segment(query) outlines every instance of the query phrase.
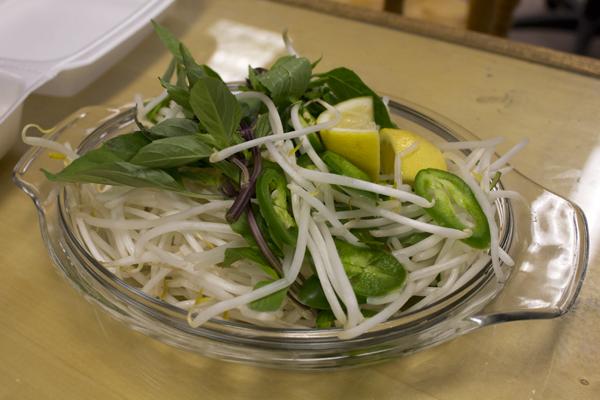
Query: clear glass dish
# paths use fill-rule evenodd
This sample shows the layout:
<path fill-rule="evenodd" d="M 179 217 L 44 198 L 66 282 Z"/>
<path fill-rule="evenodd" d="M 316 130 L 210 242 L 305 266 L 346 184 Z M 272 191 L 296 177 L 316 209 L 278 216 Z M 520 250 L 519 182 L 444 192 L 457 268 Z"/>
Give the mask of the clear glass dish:
<path fill-rule="evenodd" d="M 312 330 L 263 328 L 233 321 L 213 320 L 198 328 L 192 328 L 187 324 L 185 311 L 148 296 L 110 273 L 85 250 L 69 226 L 63 192 L 60 186 L 46 180 L 40 169 L 55 171 L 63 167 L 62 162 L 51 158 L 45 149 L 31 148 L 21 159 L 13 171 L 14 182 L 32 198 L 38 212 L 41 232 L 50 255 L 58 270 L 83 296 L 132 328 L 182 349 L 221 359 L 271 367 L 297 369 L 323 369 L 368 364 L 424 349 L 487 325 L 514 320 L 545 319 L 561 316 L 571 308 L 583 283 L 588 261 L 588 233 L 584 214 L 578 206 L 538 185 L 515 171 L 501 180 L 504 187 L 521 192 L 528 203 L 504 201 L 497 203 L 500 219 L 502 245 L 515 261 L 516 266 L 504 269 L 510 275 L 504 283 L 498 283 L 489 266 L 454 293 L 423 309 L 404 315 L 381 324 L 367 334 L 351 340 L 339 340 L 334 329 Z M 81 152 L 88 151 L 107 139 L 134 129 L 133 108 L 126 106 L 120 109 L 84 108 L 63 121 L 49 137 L 53 140 L 69 143 Z M 461 127 L 430 111 L 406 101 L 391 101 L 390 106 L 394 120 L 399 126 L 424 135 L 435 141 L 473 140 L 477 138 Z"/>

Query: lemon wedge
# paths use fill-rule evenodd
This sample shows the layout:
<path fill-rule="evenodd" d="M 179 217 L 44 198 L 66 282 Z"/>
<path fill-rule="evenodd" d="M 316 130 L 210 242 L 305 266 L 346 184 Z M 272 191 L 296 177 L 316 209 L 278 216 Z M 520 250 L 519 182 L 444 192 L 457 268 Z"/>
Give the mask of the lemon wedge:
<path fill-rule="evenodd" d="M 332 128 L 320 131 L 322 141 L 327 149 L 344 157 L 369 175 L 374 182 L 378 180 L 380 169 L 380 141 L 378 129 L 374 120 L 373 103 L 372 97 L 360 97 L 338 103 L 335 107 L 341 114 L 341 121 Z M 317 123 L 323 123 L 331 120 L 334 116 L 333 112 L 325 111 L 317 117 Z"/>
<path fill-rule="evenodd" d="M 381 156 L 382 172 L 385 174 L 394 174 L 394 169 L 395 155 L 407 149 L 415 143 L 417 144 L 416 149 L 402 158 L 401 163 L 402 177 L 404 182 L 413 183 L 417 174 L 421 169 L 434 168 L 446 171 L 447 167 L 443 156 L 440 150 L 433 144 L 421 136 L 405 130 L 393 129 L 386 128 L 381 130 Z"/>

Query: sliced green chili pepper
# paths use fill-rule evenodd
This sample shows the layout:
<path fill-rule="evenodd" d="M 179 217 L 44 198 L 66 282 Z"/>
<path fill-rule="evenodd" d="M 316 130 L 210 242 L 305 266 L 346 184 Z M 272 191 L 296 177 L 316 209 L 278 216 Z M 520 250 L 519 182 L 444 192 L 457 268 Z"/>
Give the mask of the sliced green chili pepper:
<path fill-rule="evenodd" d="M 307 137 L 311 145 L 316 152 L 321 152 L 326 149 L 325 148 L 320 138 L 317 133 L 311 133 L 307 135 Z"/>
<path fill-rule="evenodd" d="M 386 294 L 395 289 L 402 287 L 406 281 L 407 273 L 402 264 L 397 261 L 396 258 L 386 251 L 367 248 L 358 247 L 342 241 L 336 240 L 335 244 L 339 254 L 345 271 L 350 281 L 354 291 L 358 295 L 367 297 L 374 296 L 380 296 Z"/>
<path fill-rule="evenodd" d="M 284 244 L 292 246 L 296 244 L 297 230 L 295 221 L 288 211 L 288 203 L 289 193 L 285 176 L 279 169 L 268 167 L 263 169 L 256 183 L 256 194 L 260 208 L 260 213 L 264 218 L 271 234 L 271 238 L 278 244 Z"/>
<path fill-rule="evenodd" d="M 469 186 L 459 177 L 449 172 L 435 169 L 425 169 L 418 172 L 414 184 L 414 191 L 419 195 L 434 203 L 433 207 L 424 209 L 440 226 L 462 230 L 468 229 L 472 232 L 471 236 L 461 240 L 466 244 L 474 248 L 483 249 L 490 246 L 490 230 L 487 218 Z"/>
<path fill-rule="evenodd" d="M 303 154 L 297 158 L 297 164 L 302 167 L 307 169 L 314 170 L 318 170 L 318 169 L 315 165 L 310 158 L 306 152 L 305 154 Z"/>
<path fill-rule="evenodd" d="M 349 177 L 366 181 L 370 181 L 370 178 L 368 174 L 340 155 L 331 151 L 326 151 L 320 155 L 321 157 L 331 172 L 335 174 Z M 357 194 L 370 199 L 377 199 L 377 194 L 370 192 L 352 188 L 343 187 L 344 191 L 348 192 L 352 194 Z"/>

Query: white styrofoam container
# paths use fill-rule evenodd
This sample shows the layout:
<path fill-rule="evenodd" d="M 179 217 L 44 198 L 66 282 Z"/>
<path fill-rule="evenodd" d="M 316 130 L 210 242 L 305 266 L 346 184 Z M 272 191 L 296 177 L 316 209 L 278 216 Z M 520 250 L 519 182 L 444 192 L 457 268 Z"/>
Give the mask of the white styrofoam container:
<path fill-rule="evenodd" d="M 0 45 L 0 158 L 15 144 L 19 133 L 21 104 L 33 90 L 46 95 L 70 96 L 81 90 L 124 56 L 150 32 L 150 20 L 158 17 L 175 0 L 0 0 Z"/>

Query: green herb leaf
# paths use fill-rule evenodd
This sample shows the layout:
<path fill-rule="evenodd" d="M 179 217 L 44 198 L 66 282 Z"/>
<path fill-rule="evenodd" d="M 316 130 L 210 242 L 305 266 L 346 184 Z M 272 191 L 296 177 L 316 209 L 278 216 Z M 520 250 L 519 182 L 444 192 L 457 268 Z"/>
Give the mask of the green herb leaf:
<path fill-rule="evenodd" d="M 345 68 L 337 68 L 328 72 L 319 75 L 320 78 L 326 78 L 326 83 L 336 100 L 336 103 L 353 98 L 365 96 L 373 96 L 374 118 L 380 128 L 396 128 L 396 126 L 391 120 L 386 107 L 380 97 L 370 88 L 364 83 L 356 73 L 349 69 Z"/>
<path fill-rule="evenodd" d="M 197 80 L 203 77 L 207 77 L 207 76 L 222 80 L 218 73 L 217 73 L 209 67 L 205 65 L 201 65 L 197 64 L 190 52 L 183 44 L 180 44 L 180 52 L 182 56 L 183 63 L 186 73 L 190 88 L 193 87 Z"/>
<path fill-rule="evenodd" d="M 154 136 L 162 138 L 191 135 L 199 132 L 199 126 L 195 121 L 185 118 L 170 118 L 164 120 L 150 128 L 147 130 Z"/>
<path fill-rule="evenodd" d="M 222 172 L 216 168 L 208 167 L 203 167 L 183 166 L 179 168 L 178 167 L 177 172 L 182 179 L 187 179 L 192 181 L 197 184 L 199 184 L 208 188 L 213 188 L 217 187 L 222 183 L 221 180 L 223 176 Z"/>
<path fill-rule="evenodd" d="M 150 140 L 140 131 L 131 133 L 120 135 L 113 138 L 104 143 L 102 147 L 112 153 L 121 160 L 128 161 L 142 148 L 150 143 Z M 89 157 L 95 157 L 98 155 L 90 155 Z"/>
<path fill-rule="evenodd" d="M 367 297 L 384 295 L 395 289 L 402 287 L 406 281 L 407 273 L 403 266 L 398 262 L 394 256 L 384 251 L 358 247 L 342 241 L 336 240 L 335 244 L 339 254 L 345 271 L 349 278 L 354 291 L 358 295 Z"/>
<path fill-rule="evenodd" d="M 239 125 L 241 117 L 241 110 L 236 98 L 222 81 L 213 77 L 202 77 L 197 80 L 190 92 L 190 104 L 194 113 L 198 118 L 209 134 L 213 136 L 220 148 L 226 147 L 232 142 L 234 133 L 237 129 Z"/>
<path fill-rule="evenodd" d="M 174 55 L 179 62 L 183 62 L 182 57 L 180 50 L 180 42 L 170 30 L 156 22 L 157 21 L 151 20 L 152 24 L 156 33 L 159 38 L 163 43 L 168 50 Z"/>
<path fill-rule="evenodd" d="M 261 137 L 269 135 L 272 131 L 270 123 L 268 114 L 266 113 L 264 114 L 260 114 L 257 119 L 254 126 L 254 136 L 258 138 L 259 137 Z"/>
<path fill-rule="evenodd" d="M 258 245 L 251 232 L 246 211 L 236 220 L 236 221 L 230 224 L 233 231 L 241 235 L 246 241 L 250 247 L 258 251 L 259 249 Z M 283 257 L 283 255 L 279 249 L 274 243 L 263 217 L 262 216 L 256 207 L 254 210 L 255 217 L 260 230 L 267 241 L 268 244 L 273 253 L 279 257 Z"/>
<path fill-rule="evenodd" d="M 247 82 L 249 83 L 249 87 L 250 89 L 262 92 L 266 92 L 267 90 L 262 84 L 259 79 L 260 74 L 256 69 L 249 66 L 248 69 L 248 78 Z"/>
<path fill-rule="evenodd" d="M 248 304 L 249 308 L 255 311 L 264 312 L 268 312 L 277 311 L 282 305 L 287 295 L 287 288 L 285 288 Z M 260 281 L 255 285 L 254 290 L 258 289 L 275 281 Z"/>
<path fill-rule="evenodd" d="M 306 90 L 309 83 L 312 71 L 310 60 L 302 57 L 286 56 L 278 59 L 268 72 L 263 73 L 256 78 L 269 92 L 271 97 L 276 104 L 289 99 L 298 99 Z"/>
<path fill-rule="evenodd" d="M 147 167 L 158 168 L 169 168 L 176 167 L 191 163 L 207 157 L 212 153 L 212 149 L 199 139 L 199 134 L 195 135 L 177 136 L 156 140 L 142 148 L 130 161 L 131 163 Z"/>
<path fill-rule="evenodd" d="M 259 250 L 249 247 L 242 247 L 238 248 L 228 248 L 225 252 L 225 258 L 221 265 L 225 267 L 230 267 L 235 262 L 242 260 L 248 260 L 256 264 L 270 277 L 274 279 L 278 279 L 279 275 L 274 269 L 270 267 L 268 262 Z"/>
<path fill-rule="evenodd" d="M 240 172 L 239 168 L 229 161 L 225 160 L 220 162 L 212 164 L 218 169 L 221 170 L 223 174 L 237 184 L 239 184 L 240 176 Z"/>
<path fill-rule="evenodd" d="M 170 82 L 172 78 L 176 68 L 177 64 L 177 59 L 173 56 L 167 68 L 163 74 L 161 78 L 165 81 Z"/>
<path fill-rule="evenodd" d="M 169 96 L 175 103 L 179 104 L 182 108 L 192 114 L 192 109 L 190 103 L 190 94 L 188 90 L 177 85 L 172 84 L 159 78 L 161 85 L 166 89 Z"/>
<path fill-rule="evenodd" d="M 46 176 L 50 181 L 71 182 L 76 183 L 80 182 L 137 187 L 157 188 L 174 191 L 183 191 L 184 189 L 173 177 L 164 171 L 152 169 L 132 164 L 128 162 L 122 161 L 116 156 L 105 149 L 98 149 L 89 152 L 74 161 L 57 174 L 53 174 L 44 170 Z"/>

